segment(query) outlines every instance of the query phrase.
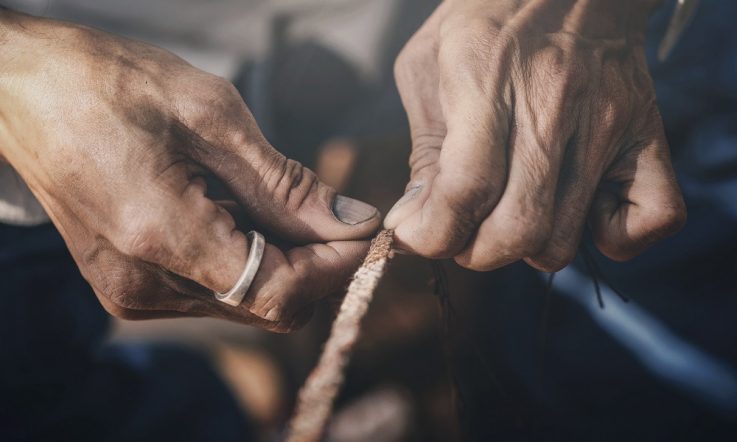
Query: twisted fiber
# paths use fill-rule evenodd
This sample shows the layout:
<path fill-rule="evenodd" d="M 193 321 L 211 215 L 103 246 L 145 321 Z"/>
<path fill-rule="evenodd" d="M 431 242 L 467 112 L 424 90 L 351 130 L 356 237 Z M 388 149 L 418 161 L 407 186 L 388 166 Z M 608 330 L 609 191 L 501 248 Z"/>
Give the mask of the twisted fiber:
<path fill-rule="evenodd" d="M 391 257 L 393 234 L 392 230 L 382 230 L 373 241 L 369 251 L 363 263 L 354 275 L 326 343 L 318 364 L 307 379 L 300 392 L 296 412 L 290 424 L 287 442 L 315 442 L 321 439 L 332 410 L 333 402 L 344 380 L 344 371 L 360 332 L 360 323 L 367 310 L 376 288 L 386 269 L 387 264 Z"/>

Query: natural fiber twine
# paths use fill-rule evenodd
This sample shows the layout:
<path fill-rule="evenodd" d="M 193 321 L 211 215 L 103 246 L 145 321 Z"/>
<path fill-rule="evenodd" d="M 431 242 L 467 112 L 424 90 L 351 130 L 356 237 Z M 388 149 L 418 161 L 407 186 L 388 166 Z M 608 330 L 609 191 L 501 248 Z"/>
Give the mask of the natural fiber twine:
<path fill-rule="evenodd" d="M 344 371 L 348 363 L 351 352 L 360 334 L 360 323 L 366 312 L 379 282 L 384 274 L 392 253 L 393 231 L 384 229 L 373 240 L 369 251 L 360 268 L 355 272 L 332 328 L 331 332 L 318 363 L 301 389 L 295 414 L 290 424 L 287 442 L 316 442 L 321 439 L 333 408 L 333 402 L 344 380 Z"/>

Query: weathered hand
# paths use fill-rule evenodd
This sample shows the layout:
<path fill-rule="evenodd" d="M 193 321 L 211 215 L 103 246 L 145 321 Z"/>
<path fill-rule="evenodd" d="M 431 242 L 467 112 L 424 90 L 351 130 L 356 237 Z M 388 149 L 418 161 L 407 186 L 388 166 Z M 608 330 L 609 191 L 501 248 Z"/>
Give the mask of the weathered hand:
<path fill-rule="evenodd" d="M 280 331 L 289 330 L 306 322 L 312 302 L 341 288 L 368 248 L 367 238 L 380 224 L 378 211 L 369 205 L 340 196 L 317 180 L 311 171 L 281 155 L 268 144 L 234 87 L 224 80 L 201 71 L 163 50 L 82 27 L 0 11 L 0 148 L 7 161 L 21 174 L 59 229 L 79 267 L 108 311 L 128 319 L 188 315 L 221 317 Z M 205 177 L 214 177 L 226 186 L 252 223 L 280 241 L 298 246 L 281 248 L 267 244 L 259 272 L 240 308 L 234 308 L 215 300 L 211 291 L 228 291 L 244 268 L 249 245 L 229 212 L 209 196 Z"/>
<path fill-rule="evenodd" d="M 685 219 L 685 207 L 673 172 L 643 48 L 646 21 L 653 2 L 638 0 L 534 0 L 518 1 L 446 0 L 408 43 L 396 61 L 395 76 L 410 122 L 413 145 L 410 161 L 411 179 L 405 195 L 387 216 L 385 226 L 395 229 L 399 246 L 427 257 L 453 257 L 462 266 L 478 270 L 494 269 L 520 259 L 541 270 L 556 271 L 574 258 L 587 218 L 599 249 L 612 259 L 625 260 L 635 256 L 656 241 L 679 229 Z"/>

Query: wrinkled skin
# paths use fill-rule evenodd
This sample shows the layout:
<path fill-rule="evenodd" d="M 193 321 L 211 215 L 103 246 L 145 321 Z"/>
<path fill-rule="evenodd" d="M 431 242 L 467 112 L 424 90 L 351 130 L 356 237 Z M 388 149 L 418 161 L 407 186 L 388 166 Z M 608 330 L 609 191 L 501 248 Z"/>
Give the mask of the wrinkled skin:
<path fill-rule="evenodd" d="M 587 221 L 600 252 L 615 260 L 627 260 L 681 227 L 685 220 L 685 208 L 673 171 L 643 47 L 647 16 L 656 4 L 647 1 L 565 0 L 490 1 L 486 0 L 445 0 L 401 52 L 395 66 L 396 80 L 410 121 L 412 137 L 411 178 L 405 195 L 387 216 L 385 226 L 395 229 L 399 247 L 433 259 L 452 257 L 463 267 L 486 271 L 522 259 L 539 270 L 558 271 L 573 259 Z"/>
<path fill-rule="evenodd" d="M 380 224 L 378 211 L 360 202 L 349 223 L 339 222 L 332 210 L 335 191 L 319 182 L 311 171 L 281 155 L 264 139 L 246 106 L 231 83 L 197 69 L 164 50 L 82 27 L 0 11 L 0 152 L 29 185 L 64 238 L 84 277 L 88 280 L 104 307 L 115 315 L 130 319 L 204 315 L 234 320 L 277 331 L 288 331 L 305 323 L 315 300 L 341 289 L 369 247 L 365 240 Z M 247 262 L 248 242 L 226 206 L 209 198 L 207 183 L 211 178 L 223 183 L 250 224 L 268 232 L 282 244 L 297 244 L 281 248 L 268 244 L 257 276 L 241 307 L 231 307 L 215 300 L 212 291 L 229 291 Z"/>

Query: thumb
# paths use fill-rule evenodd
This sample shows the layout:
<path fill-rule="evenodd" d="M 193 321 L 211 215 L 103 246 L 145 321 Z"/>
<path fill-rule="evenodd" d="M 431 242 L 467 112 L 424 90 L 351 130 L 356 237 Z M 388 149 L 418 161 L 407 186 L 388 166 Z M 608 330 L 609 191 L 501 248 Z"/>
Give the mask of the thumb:
<path fill-rule="evenodd" d="M 489 215 L 501 196 L 506 180 L 506 145 L 509 134 L 509 110 L 503 93 L 505 88 L 488 86 L 487 71 L 459 74 L 457 67 L 468 55 L 465 41 L 451 39 L 442 43 L 438 51 L 438 61 L 431 84 L 412 87 L 409 74 L 406 82 L 398 79 L 403 101 L 410 122 L 413 146 L 410 161 L 412 176 L 405 195 L 394 207 L 385 220 L 385 227 L 394 229 L 398 247 L 432 258 L 445 258 L 454 256 L 463 249 L 475 232 L 480 222 Z M 416 75 L 411 78 L 423 78 L 431 75 Z"/>
<path fill-rule="evenodd" d="M 261 144 L 242 150 L 242 154 L 235 158 L 230 167 L 221 169 L 223 179 L 229 186 L 254 221 L 286 239 L 301 243 L 359 239 L 367 237 L 379 227 L 380 221 L 379 211 L 367 203 L 339 194 L 331 187 L 321 182 L 313 172 L 296 161 L 288 159 L 267 144 Z"/>
<path fill-rule="evenodd" d="M 284 239 L 298 243 L 308 243 L 358 239 L 367 237 L 380 226 L 380 214 L 376 208 L 368 204 L 337 193 L 333 188 L 321 182 L 313 172 L 296 161 L 287 158 L 272 147 L 265 139 L 253 122 L 253 117 L 243 104 L 241 111 L 244 120 L 239 127 L 230 127 L 226 135 L 206 138 L 193 151 L 194 159 L 207 168 L 227 185 L 254 223 Z"/>
<path fill-rule="evenodd" d="M 409 160 L 411 175 L 404 194 L 394 205 L 384 220 L 384 228 L 394 229 L 420 210 L 429 196 L 432 183 L 438 172 L 437 163 L 441 147 L 447 131 L 441 106 L 438 90 L 439 79 L 438 56 L 438 45 L 434 30 L 437 26 L 437 19 L 433 15 L 410 40 L 397 57 L 394 67 L 394 75 L 400 97 L 408 119 L 412 144 L 412 148 Z"/>

